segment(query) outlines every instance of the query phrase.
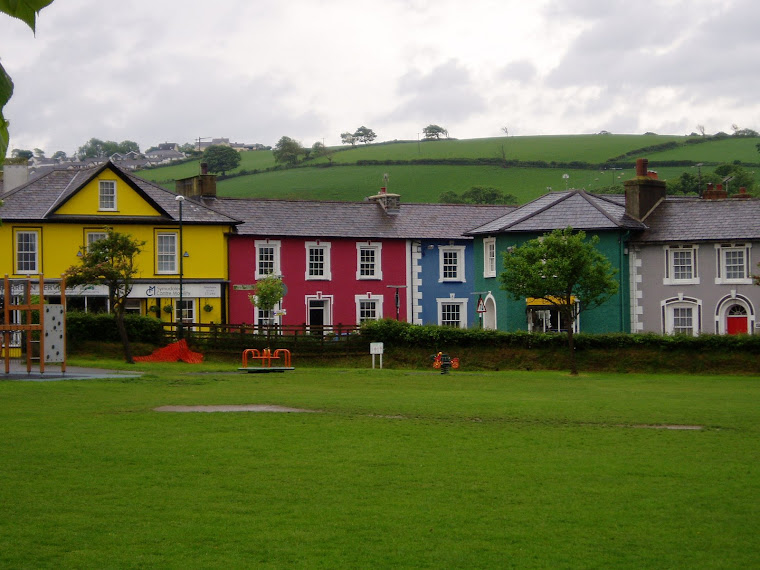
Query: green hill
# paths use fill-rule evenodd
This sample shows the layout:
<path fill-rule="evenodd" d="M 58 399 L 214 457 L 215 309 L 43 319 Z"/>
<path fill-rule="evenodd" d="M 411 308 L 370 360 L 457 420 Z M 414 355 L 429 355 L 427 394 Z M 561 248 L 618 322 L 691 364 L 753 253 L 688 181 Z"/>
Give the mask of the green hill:
<path fill-rule="evenodd" d="M 560 190 L 567 186 L 562 174 L 568 174 L 567 187 L 591 190 L 620 184 L 633 175 L 632 165 L 637 157 L 647 157 L 661 179 L 675 179 L 684 171 L 694 172 L 694 164 L 703 163 L 703 174 L 722 163 L 739 161 L 760 177 L 760 155 L 757 148 L 758 138 L 732 138 L 722 139 L 653 135 L 567 135 L 428 141 L 398 141 L 353 147 L 333 147 L 330 158 L 308 159 L 295 168 L 277 167 L 271 151 L 243 152 L 240 166 L 218 180 L 218 193 L 222 196 L 326 200 L 359 200 L 378 191 L 384 184 L 384 173 L 389 175 L 388 191 L 400 193 L 405 202 L 436 202 L 444 191 L 462 192 L 476 185 L 492 186 L 515 196 L 522 204 L 551 189 Z M 198 160 L 182 164 L 141 171 L 139 175 L 173 189 L 175 179 L 193 176 L 199 172 Z"/>

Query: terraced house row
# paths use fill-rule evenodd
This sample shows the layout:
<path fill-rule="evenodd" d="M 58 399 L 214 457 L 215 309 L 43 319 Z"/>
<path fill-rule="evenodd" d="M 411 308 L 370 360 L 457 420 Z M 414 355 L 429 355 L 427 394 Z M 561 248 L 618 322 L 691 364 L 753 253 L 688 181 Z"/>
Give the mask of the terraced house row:
<path fill-rule="evenodd" d="M 586 332 L 751 333 L 760 331 L 756 318 L 760 288 L 752 284 L 752 273 L 760 260 L 760 200 L 727 197 L 721 188 L 710 189 L 700 198 L 666 197 L 664 183 L 652 177 L 641 159 L 634 179 L 625 182 L 626 195 L 594 195 L 581 190 L 549 193 L 521 207 L 403 203 L 400 196 L 383 191 L 359 203 L 218 198 L 214 175 L 205 174 L 177 181 L 176 194 L 109 163 L 86 171 L 55 170 L 2 193 L 0 267 L 12 278 L 46 276 L 46 297 L 60 296 L 60 275 L 77 261 L 80 250 L 112 228 L 146 243 L 137 261 L 140 273 L 129 299 L 128 311 L 156 316 L 166 322 L 209 323 L 276 323 L 317 328 L 356 324 L 368 319 L 395 318 L 415 323 L 508 330 L 559 331 L 568 326 L 551 307 L 532 299 L 513 301 L 498 287 L 502 256 L 507 250 L 552 230 L 569 226 L 600 236 L 599 248 L 618 271 L 619 293 L 600 308 L 584 312 L 575 329 Z M 258 279 L 271 274 L 282 276 L 288 292 L 271 315 L 255 309 L 248 298 Z M 107 311 L 107 292 L 100 285 L 66 290 L 68 310 Z"/>

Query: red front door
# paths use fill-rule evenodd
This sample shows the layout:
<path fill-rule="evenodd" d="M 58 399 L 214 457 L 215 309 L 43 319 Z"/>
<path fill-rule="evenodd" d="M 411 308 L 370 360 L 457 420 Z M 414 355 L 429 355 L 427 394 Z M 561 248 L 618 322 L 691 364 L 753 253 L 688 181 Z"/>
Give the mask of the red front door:
<path fill-rule="evenodd" d="M 748 318 L 745 316 L 728 316 L 726 326 L 728 334 L 740 334 L 748 332 Z"/>

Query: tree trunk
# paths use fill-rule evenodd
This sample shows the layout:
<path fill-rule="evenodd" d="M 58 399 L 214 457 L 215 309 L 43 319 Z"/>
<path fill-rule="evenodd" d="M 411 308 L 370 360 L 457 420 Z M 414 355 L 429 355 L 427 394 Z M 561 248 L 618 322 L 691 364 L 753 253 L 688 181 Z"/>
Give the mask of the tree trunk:
<path fill-rule="evenodd" d="M 568 346 L 570 353 L 570 364 L 571 370 L 570 372 L 572 376 L 577 376 L 578 373 L 574 343 L 573 329 L 574 321 L 572 321 L 569 326 L 567 331 L 568 341 Z"/>
<path fill-rule="evenodd" d="M 123 312 L 117 312 L 115 316 L 118 329 L 123 346 L 124 350 L 125 361 L 130 364 L 135 364 L 131 353 L 131 349 L 125 325 L 124 320 L 124 316 Z"/>

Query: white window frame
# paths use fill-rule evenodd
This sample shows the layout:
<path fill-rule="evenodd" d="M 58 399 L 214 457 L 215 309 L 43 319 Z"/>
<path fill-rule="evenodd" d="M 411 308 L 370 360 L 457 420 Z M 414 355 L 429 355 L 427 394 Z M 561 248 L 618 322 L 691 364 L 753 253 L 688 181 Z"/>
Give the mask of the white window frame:
<path fill-rule="evenodd" d="M 99 202 L 99 211 L 116 211 L 118 206 L 117 199 L 117 185 L 115 180 L 99 180 L 99 192 L 98 196 Z"/>
<path fill-rule="evenodd" d="M 278 326 L 282 324 L 282 318 L 283 314 L 282 305 L 282 300 L 276 304 L 271 311 L 268 311 L 255 307 L 254 312 L 254 325 L 269 325 Z M 271 312 L 271 317 L 267 314 Z"/>
<path fill-rule="evenodd" d="M 484 278 L 489 278 L 496 277 L 496 238 L 483 238 L 483 253 L 484 257 L 483 274 Z"/>
<path fill-rule="evenodd" d="M 160 231 L 156 233 L 156 274 L 178 274 L 178 232 L 174 231 Z M 167 264 L 169 253 L 161 253 L 161 246 L 162 238 L 167 238 L 172 236 L 174 249 L 173 253 L 171 269 L 167 268 L 162 268 L 162 263 Z M 166 260 L 162 261 L 161 256 L 167 256 Z"/>
<path fill-rule="evenodd" d="M 359 242 L 356 244 L 357 256 L 356 280 L 382 280 L 382 262 L 381 258 L 382 252 L 382 243 L 367 241 L 369 242 Z M 362 275 L 362 251 L 372 251 L 374 255 L 373 271 L 371 275 Z"/>
<path fill-rule="evenodd" d="M 195 299 L 182 297 L 182 303 L 185 307 L 180 307 L 179 298 L 175 299 L 174 307 L 175 311 L 174 312 L 175 322 L 179 322 L 181 318 L 183 323 L 191 323 L 195 321 L 196 307 Z"/>
<path fill-rule="evenodd" d="M 14 265 L 15 273 L 28 275 L 40 273 L 40 230 L 34 229 L 16 229 L 14 237 Z M 23 243 L 24 246 L 33 243 L 33 248 L 29 249 L 22 249 L 20 241 L 21 236 L 33 236 L 33 240 Z M 23 261 L 24 265 L 28 264 L 31 266 L 22 269 L 20 257 L 21 254 L 31 256 Z"/>
<path fill-rule="evenodd" d="M 675 310 L 688 308 L 692 310 L 692 319 L 691 336 L 697 336 L 702 329 L 702 301 L 698 299 L 679 295 L 678 297 L 667 299 L 661 302 L 661 308 L 662 330 L 664 334 L 675 334 Z"/>
<path fill-rule="evenodd" d="M 383 317 L 383 295 L 373 295 L 369 292 L 363 295 L 355 295 L 356 317 L 356 323 L 359 324 L 366 321 L 373 320 L 381 320 Z M 376 314 L 374 318 L 366 318 L 362 319 L 361 310 L 361 306 L 362 302 L 371 302 L 375 304 L 375 312 Z"/>
<path fill-rule="evenodd" d="M 673 246 L 663 246 L 664 255 L 665 271 L 663 281 L 663 285 L 675 285 L 700 284 L 698 256 L 699 245 L 689 245 Z M 676 278 L 675 273 L 674 254 L 687 251 L 691 252 L 691 264 L 692 276 L 689 278 Z"/>
<path fill-rule="evenodd" d="M 316 242 L 305 242 L 305 249 L 306 262 L 305 275 L 305 280 L 331 280 L 331 261 L 330 257 L 331 246 L 330 242 L 314 241 Z M 323 273 L 319 275 L 312 275 L 310 269 L 310 255 L 312 250 L 321 248 L 323 256 Z"/>
<path fill-rule="evenodd" d="M 441 326 L 443 325 L 443 310 L 446 305 L 460 305 L 460 319 L 459 328 L 467 329 L 468 325 L 468 298 L 456 298 L 453 294 L 447 298 L 436 298 L 437 306 L 437 324 Z"/>
<path fill-rule="evenodd" d="M 270 275 L 281 276 L 280 261 L 281 242 L 278 240 L 255 240 L 255 279 L 260 279 Z M 262 262 L 261 255 L 263 248 L 271 248 L 273 251 L 273 271 L 268 273 L 262 272 L 259 270 Z"/>
<path fill-rule="evenodd" d="M 86 231 L 85 238 L 87 251 L 90 251 L 91 244 L 98 240 L 107 238 L 108 234 L 106 231 Z"/>
<path fill-rule="evenodd" d="M 448 282 L 466 282 L 465 273 L 465 246 L 439 246 L 439 283 Z M 444 263 L 445 254 L 452 253 L 457 255 L 456 269 L 457 277 L 444 277 L 444 271 L 446 266 Z"/>
<path fill-rule="evenodd" d="M 746 284 L 750 285 L 753 283 L 752 276 L 752 270 L 750 264 L 751 244 L 739 243 L 723 243 L 721 244 L 715 244 L 716 256 L 716 271 L 715 284 Z M 730 278 L 726 277 L 727 257 L 730 252 L 741 252 L 743 255 L 743 277 L 737 278 Z"/>

